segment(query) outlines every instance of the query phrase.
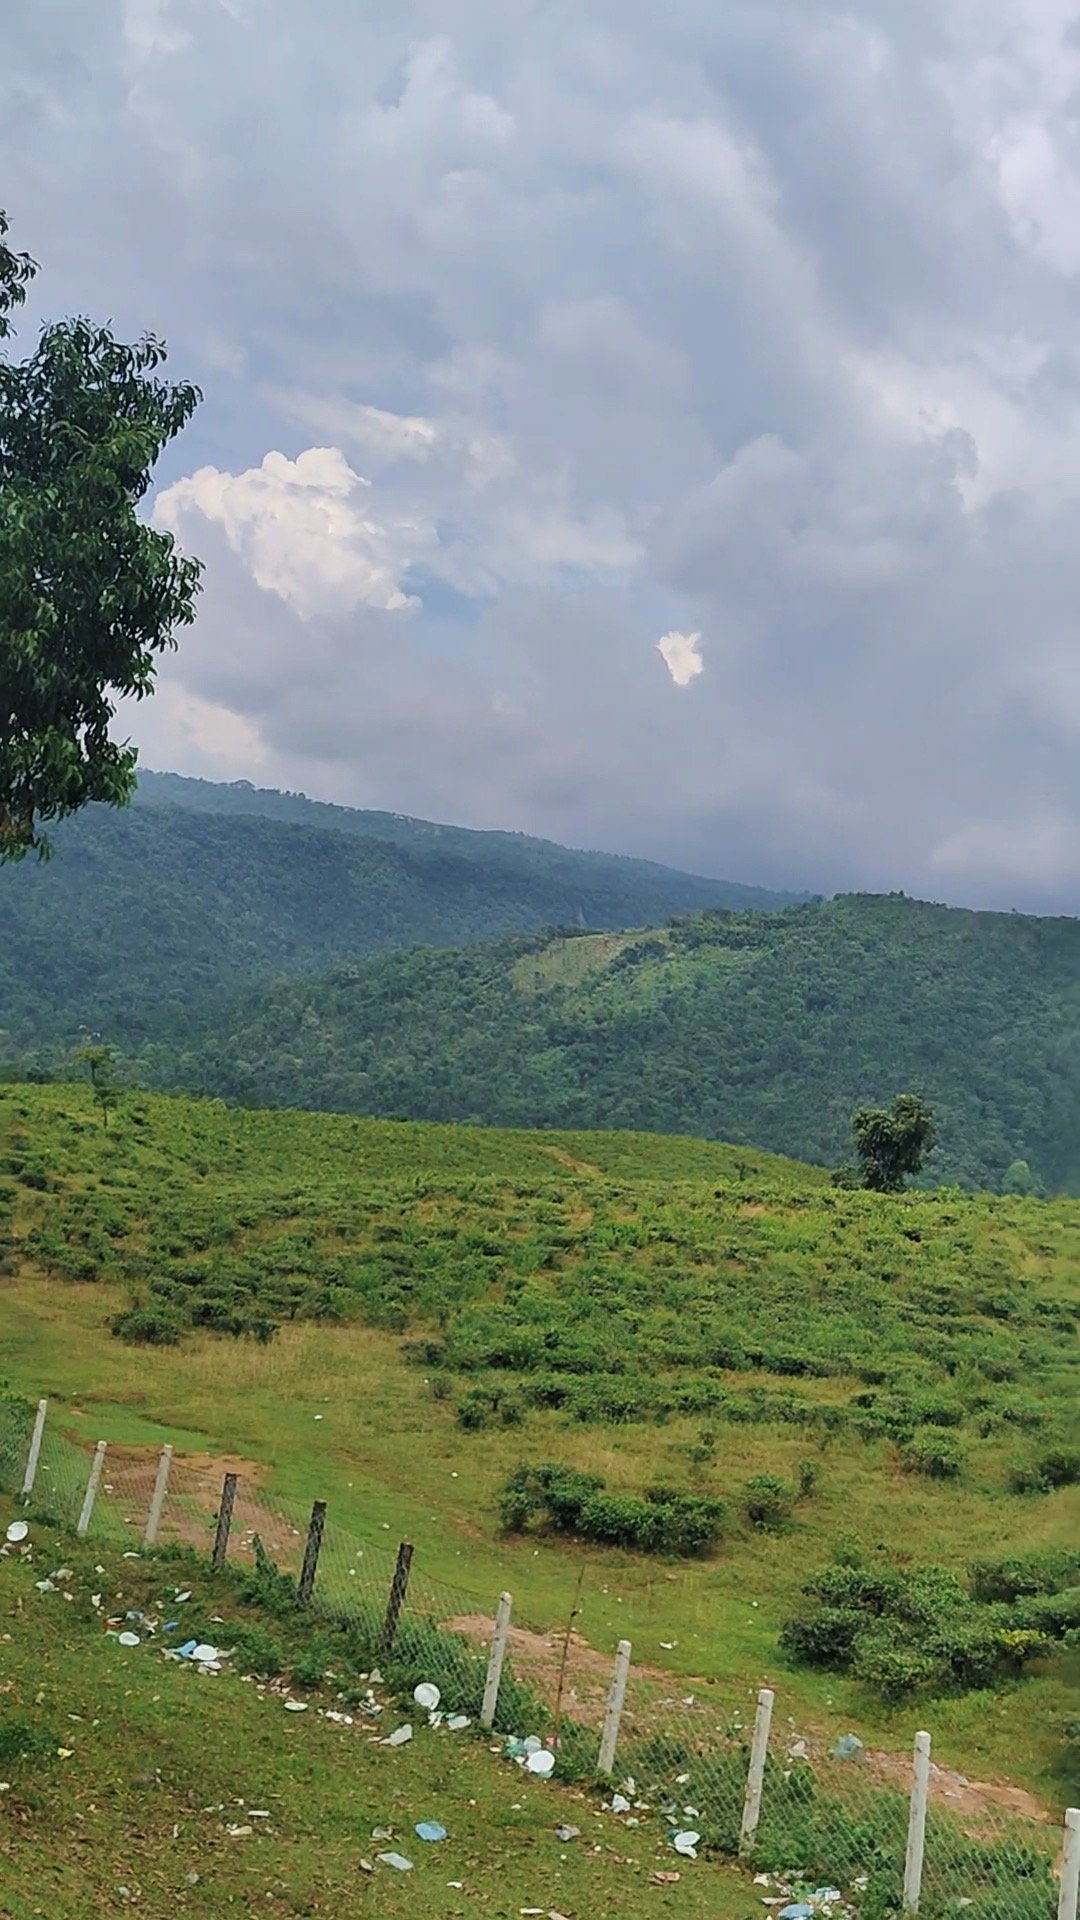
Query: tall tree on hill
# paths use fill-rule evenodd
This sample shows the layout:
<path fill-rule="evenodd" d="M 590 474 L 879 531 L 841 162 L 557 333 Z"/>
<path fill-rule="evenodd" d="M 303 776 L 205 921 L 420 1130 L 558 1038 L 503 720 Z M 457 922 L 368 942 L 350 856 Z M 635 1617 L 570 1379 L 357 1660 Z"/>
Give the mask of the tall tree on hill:
<path fill-rule="evenodd" d="M 186 425 L 202 396 L 191 384 L 170 385 L 152 376 L 165 359 L 164 345 L 150 334 L 128 346 L 82 317 L 45 326 L 32 356 L 19 363 L 0 356 L 0 862 L 49 849 L 40 824 L 72 814 L 91 800 L 125 805 L 134 790 L 137 749 L 108 737 L 118 696 L 143 697 L 152 690 L 156 655 L 175 643 L 174 629 L 193 620 L 200 563 L 177 552 L 172 536 L 150 528 L 137 515 L 162 448 Z M 12 333 L 11 313 L 24 302 L 37 265 L 5 244 L 8 221 L 0 212 L 0 341 Z"/>
<path fill-rule="evenodd" d="M 890 1193 L 902 1192 L 907 1177 L 918 1174 L 935 1143 L 936 1134 L 932 1110 L 919 1095 L 903 1094 L 896 1097 L 888 1108 L 859 1108 L 853 1116 L 852 1125 L 861 1185 L 869 1190 Z"/>

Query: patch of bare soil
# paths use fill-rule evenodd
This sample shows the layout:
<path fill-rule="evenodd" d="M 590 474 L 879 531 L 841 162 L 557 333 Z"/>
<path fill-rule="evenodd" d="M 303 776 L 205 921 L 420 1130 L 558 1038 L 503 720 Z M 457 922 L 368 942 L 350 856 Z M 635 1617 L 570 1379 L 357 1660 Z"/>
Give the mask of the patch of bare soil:
<path fill-rule="evenodd" d="M 302 1544 L 300 1532 L 272 1508 L 259 1491 L 264 1472 L 258 1464 L 237 1456 L 215 1456 L 193 1453 L 174 1458 L 169 1478 L 168 1495 L 159 1534 L 159 1542 L 204 1548 L 212 1538 L 221 1502 L 224 1476 L 233 1473 L 237 1478 L 229 1551 L 230 1557 L 255 1558 L 254 1538 L 257 1534 L 269 1557 L 284 1570 L 298 1562 Z M 155 1449 L 109 1446 L 100 1496 L 119 1509 L 134 1531 L 144 1527 L 155 1485 L 160 1455 Z"/>

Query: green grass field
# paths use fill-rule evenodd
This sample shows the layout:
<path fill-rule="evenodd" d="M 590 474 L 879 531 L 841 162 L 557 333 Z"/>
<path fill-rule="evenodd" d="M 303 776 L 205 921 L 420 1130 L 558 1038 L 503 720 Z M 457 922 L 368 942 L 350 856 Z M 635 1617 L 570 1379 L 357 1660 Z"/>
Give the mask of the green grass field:
<path fill-rule="evenodd" d="M 631 1135 L 517 1134 L 257 1112 L 129 1094 L 105 1130 L 84 1089 L 17 1087 L 0 1097 L 0 1372 L 25 1396 L 49 1395 L 60 1427 L 77 1439 L 242 1458 L 283 1499 L 325 1498 L 342 1528 L 410 1537 L 429 1577 L 474 1592 L 487 1611 L 509 1585 L 518 1620 L 543 1630 L 565 1623 L 584 1561 L 582 1634 L 605 1653 L 627 1634 L 639 1660 L 708 1686 L 739 1707 L 767 1680 L 798 1727 L 827 1733 L 852 1727 L 882 1748 L 907 1748 L 915 1724 L 931 1725 L 938 1759 L 978 1778 L 1015 1779 L 1055 1810 L 1065 1795 L 1059 1729 L 1078 1699 L 1080 1656 L 1063 1652 L 1007 1687 L 887 1707 L 847 1677 L 788 1665 L 777 1643 L 805 1576 L 854 1539 L 881 1566 L 945 1565 L 1076 1542 L 1080 1512 L 1077 1486 L 1037 1494 L 1009 1492 L 1010 1474 L 1076 1438 L 1080 1228 L 1073 1204 L 933 1193 L 891 1199 L 833 1191 L 818 1172 L 745 1149 Z M 601 1474 L 613 1491 L 638 1492 L 657 1481 L 726 1500 L 730 1526 L 714 1555 L 679 1561 L 499 1530 L 497 1491 L 519 1461 L 549 1459 Z M 808 1459 L 817 1483 L 778 1532 L 757 1530 L 741 1511 L 744 1482 L 764 1472 L 792 1483 Z M 959 1461 L 955 1478 L 930 1479 L 904 1462 L 913 1437 L 945 1434 Z M 128 1345 L 108 1330 L 133 1305 L 171 1345 Z"/>

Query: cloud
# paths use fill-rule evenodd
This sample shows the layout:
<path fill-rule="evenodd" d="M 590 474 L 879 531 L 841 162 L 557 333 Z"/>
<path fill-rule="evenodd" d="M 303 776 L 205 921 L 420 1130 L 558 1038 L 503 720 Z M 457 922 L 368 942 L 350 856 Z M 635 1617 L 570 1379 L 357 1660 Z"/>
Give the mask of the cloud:
<path fill-rule="evenodd" d="M 208 466 L 157 494 L 154 511 L 158 524 L 185 535 L 197 516 L 222 528 L 229 545 L 259 586 L 280 596 L 304 621 L 361 605 L 396 612 L 419 603 L 400 586 L 404 571 L 435 544 L 434 530 L 420 519 L 384 519 L 365 509 L 362 491 L 371 484 L 353 471 L 338 448 L 312 448 L 302 451 L 293 462 L 275 450 L 266 454 L 260 466 L 235 475 Z"/>
<path fill-rule="evenodd" d="M 0 150 L 14 238 L 44 263 L 23 334 L 45 313 L 78 310 L 166 334 L 175 370 L 201 382 L 207 399 L 161 471 L 156 514 L 208 562 L 198 621 L 162 666 L 160 703 L 122 721 L 179 760 L 361 802 L 619 847 L 764 882 L 947 891 L 959 900 L 1080 910 L 1080 697 L 1076 637 L 1080 347 L 1077 342 L 1080 45 L 1069 0 L 875 0 L 754 7 L 586 0 L 569 17 L 482 0 L 327 0 L 314 27 L 284 0 L 56 0 L 12 15 L 0 82 Z M 674 682 L 693 697 L 658 700 L 653 635 Z M 722 637 L 724 671 L 701 672 L 697 636 Z"/>
<path fill-rule="evenodd" d="M 704 671 L 704 663 L 700 655 L 701 634 L 697 632 L 688 634 L 672 630 L 663 636 L 657 644 L 657 648 L 672 679 L 677 687 L 686 687 L 696 677 Z"/>

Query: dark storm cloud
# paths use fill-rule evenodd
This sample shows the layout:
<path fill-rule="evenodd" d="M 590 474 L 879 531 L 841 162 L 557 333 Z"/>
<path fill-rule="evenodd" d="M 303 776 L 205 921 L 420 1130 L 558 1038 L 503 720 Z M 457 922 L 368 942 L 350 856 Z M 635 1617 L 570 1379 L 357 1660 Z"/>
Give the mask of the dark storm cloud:
<path fill-rule="evenodd" d="M 820 0 L 589 0 L 570 12 L 529 0 L 402 0 L 360 8 L 329 0 L 313 24 L 283 0 L 40 0 L 9 23 L 0 98 L 5 188 L 18 239 L 42 258 L 41 309 L 83 308 L 168 334 L 175 365 L 204 384 L 207 404 L 165 468 L 156 512 L 209 561 L 201 618 L 132 724 L 150 762 L 643 852 L 747 879 L 889 887 L 1000 905 L 1080 906 L 1077 276 L 1080 272 L 1079 44 L 1070 7 L 1055 0 L 874 0 L 855 13 Z"/>

